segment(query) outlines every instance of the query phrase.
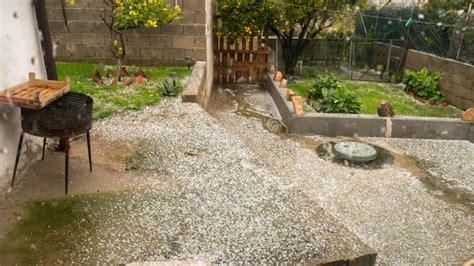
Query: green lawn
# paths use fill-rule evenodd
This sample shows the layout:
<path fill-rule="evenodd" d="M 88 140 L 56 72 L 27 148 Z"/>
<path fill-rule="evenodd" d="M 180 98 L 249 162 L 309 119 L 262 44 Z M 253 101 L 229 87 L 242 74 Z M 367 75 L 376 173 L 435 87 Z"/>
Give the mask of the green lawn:
<path fill-rule="evenodd" d="M 163 90 L 161 82 L 168 77 L 168 73 L 176 72 L 180 78 L 179 83 L 181 84 L 184 77 L 189 76 L 191 71 L 184 67 L 143 67 L 144 72 L 149 76 L 150 82 L 144 85 L 126 87 L 121 85 L 115 86 L 107 85 L 97 86 L 92 80 L 92 73 L 96 67 L 104 76 L 104 65 L 99 65 L 84 63 L 67 63 L 59 62 L 57 64 L 58 76 L 61 81 L 67 76 L 71 79 L 72 91 L 85 93 L 94 99 L 94 118 L 97 119 L 103 118 L 119 112 L 134 110 L 139 110 L 147 106 L 151 106 L 157 104 L 160 100 L 160 95 Z M 132 76 L 134 72 L 132 67 L 126 68 Z"/>
<path fill-rule="evenodd" d="M 379 100 L 385 100 L 390 102 L 394 107 L 395 114 L 401 116 L 412 116 L 435 117 L 460 117 L 462 111 L 452 106 L 435 106 L 428 104 L 423 104 L 418 102 L 408 95 L 399 89 L 395 88 L 389 84 L 380 84 L 369 82 L 356 82 L 346 81 L 348 88 L 354 90 L 361 100 L 361 114 L 377 114 L 377 104 Z M 301 83 L 292 83 L 287 86 L 297 94 L 306 97 L 306 92 L 313 82 L 309 81 L 306 81 Z"/>

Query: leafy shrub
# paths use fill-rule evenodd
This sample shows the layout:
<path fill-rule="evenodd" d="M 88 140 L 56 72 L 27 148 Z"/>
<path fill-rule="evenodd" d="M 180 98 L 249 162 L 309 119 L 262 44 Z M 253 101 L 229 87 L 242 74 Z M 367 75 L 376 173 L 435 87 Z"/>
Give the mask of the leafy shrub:
<path fill-rule="evenodd" d="M 361 106 L 360 100 L 356 94 L 348 89 L 345 84 L 332 75 L 320 76 L 315 79 L 312 87 L 308 91 L 308 98 L 315 102 L 317 111 L 329 113 L 359 113 Z"/>
<path fill-rule="evenodd" d="M 165 80 L 162 82 L 163 86 L 163 91 L 161 95 L 161 96 L 172 97 L 176 96 L 180 93 L 181 87 L 177 83 L 168 81 L 169 80 Z"/>
<path fill-rule="evenodd" d="M 437 102 L 442 101 L 444 97 L 440 90 L 438 86 L 439 80 L 443 74 L 440 72 L 436 72 L 431 74 L 426 68 L 424 68 L 418 72 L 407 70 L 403 82 L 406 86 L 406 90 L 410 91 L 420 97 L 428 100 L 433 102 Z"/>

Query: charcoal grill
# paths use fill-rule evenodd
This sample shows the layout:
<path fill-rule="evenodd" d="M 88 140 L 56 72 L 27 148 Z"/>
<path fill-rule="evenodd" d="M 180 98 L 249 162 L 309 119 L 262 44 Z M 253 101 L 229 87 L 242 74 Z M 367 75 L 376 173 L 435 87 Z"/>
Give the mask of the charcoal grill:
<path fill-rule="evenodd" d="M 50 104 L 39 110 L 22 108 L 21 110 L 22 122 L 21 120 L 22 132 L 19 139 L 14 171 L 11 184 L 13 187 L 15 179 L 23 141 L 25 133 L 43 138 L 42 159 L 44 161 L 46 142 L 47 138 L 60 138 L 65 145 L 65 193 L 68 194 L 68 175 L 69 153 L 69 139 L 86 133 L 88 153 L 90 171 L 92 172 L 91 147 L 90 144 L 90 130 L 92 126 L 92 119 L 93 99 L 85 94 L 69 92 Z"/>

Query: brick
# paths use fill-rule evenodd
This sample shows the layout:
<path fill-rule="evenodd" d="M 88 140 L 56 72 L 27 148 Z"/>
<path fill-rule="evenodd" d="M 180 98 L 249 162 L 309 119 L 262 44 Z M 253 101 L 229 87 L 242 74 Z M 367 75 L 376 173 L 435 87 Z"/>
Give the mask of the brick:
<path fill-rule="evenodd" d="M 87 33 L 82 35 L 82 44 L 90 46 L 100 45 L 104 45 L 105 43 L 103 34 L 97 33 Z"/>
<path fill-rule="evenodd" d="M 172 47 L 173 43 L 173 38 L 168 36 L 156 35 L 150 35 L 150 46 L 153 47 Z"/>
<path fill-rule="evenodd" d="M 160 58 L 161 60 L 162 56 L 162 48 L 153 48 L 149 47 L 151 48 L 140 48 L 140 56 L 143 58 L 148 58 L 153 59 Z"/>
<path fill-rule="evenodd" d="M 102 2 L 104 1 L 94 0 L 92 1 L 88 1 L 88 7 L 91 8 L 103 8 L 107 6 Z"/>
<path fill-rule="evenodd" d="M 183 2 L 183 3 L 182 7 L 183 11 L 198 11 L 205 12 L 205 4 L 203 0 L 182 0 Z"/>
<path fill-rule="evenodd" d="M 191 36 L 201 36 L 205 35 L 205 26 L 203 25 L 188 25 L 184 26 L 184 35 Z"/>
<path fill-rule="evenodd" d="M 185 56 L 191 56 L 193 60 L 206 60 L 206 49 L 186 49 L 185 52 Z"/>
<path fill-rule="evenodd" d="M 279 71 L 277 71 L 274 77 L 274 79 L 276 82 L 280 82 L 283 78 L 283 74 Z"/>
<path fill-rule="evenodd" d="M 185 56 L 184 49 L 174 48 L 163 48 L 163 50 L 162 52 L 165 58 L 170 59 L 184 59 Z"/>
<path fill-rule="evenodd" d="M 181 36 L 175 36 L 177 37 L 173 37 L 173 47 L 178 48 L 192 48 L 196 46 L 196 42 L 195 37 Z"/>
<path fill-rule="evenodd" d="M 295 95 L 294 91 L 290 89 L 288 89 L 287 92 L 287 100 L 291 101 L 292 97 L 296 96 Z"/>
<path fill-rule="evenodd" d="M 82 9 L 76 8 L 66 8 L 65 10 L 66 16 L 68 21 L 78 21 L 81 10 Z M 64 20 L 64 16 L 62 13 L 62 9 L 58 9 L 60 12 L 60 14 L 55 14 L 59 20 Z"/>
<path fill-rule="evenodd" d="M 56 7 L 60 8 L 61 6 L 61 2 L 60 2 L 56 0 L 44 0 L 45 2 L 46 7 Z"/>
<path fill-rule="evenodd" d="M 183 27 L 182 25 L 174 24 L 169 24 L 160 27 L 162 36 L 163 35 L 183 35 Z"/>
<path fill-rule="evenodd" d="M 292 99 L 293 106 L 294 108 L 295 114 L 299 116 L 304 115 L 304 108 L 302 98 L 301 96 L 294 96 L 290 99 Z"/>
<path fill-rule="evenodd" d="M 468 109 L 464 112 L 463 112 L 462 116 L 462 120 L 465 121 L 474 121 L 474 107 L 472 107 Z"/>
<path fill-rule="evenodd" d="M 126 60 L 125 60 L 127 65 L 145 66 L 150 66 L 152 63 L 150 59 L 146 59 L 140 58 L 128 57 L 130 58 L 126 58 Z"/>
<path fill-rule="evenodd" d="M 155 28 L 139 27 L 141 28 L 136 29 L 137 33 L 144 34 L 154 35 L 155 34 L 160 34 L 160 29 L 159 27 Z"/>

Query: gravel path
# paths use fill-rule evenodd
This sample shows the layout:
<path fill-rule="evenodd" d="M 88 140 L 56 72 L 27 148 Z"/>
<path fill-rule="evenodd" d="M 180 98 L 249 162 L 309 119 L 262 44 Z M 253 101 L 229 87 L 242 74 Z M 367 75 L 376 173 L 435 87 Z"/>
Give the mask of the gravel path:
<path fill-rule="evenodd" d="M 368 254 L 373 251 L 352 233 L 300 191 L 293 188 L 288 180 L 283 179 L 267 170 L 267 165 L 257 158 L 236 135 L 222 128 L 217 121 L 194 104 L 182 104 L 174 100 L 162 102 L 158 107 L 105 120 L 95 127 L 95 134 L 114 142 L 134 141 L 141 147 L 136 166 L 148 176 L 156 176 L 157 182 L 146 191 L 131 192 L 109 207 L 105 206 L 101 212 L 89 215 L 88 219 L 98 225 L 92 234 L 85 234 L 75 253 L 68 259 L 80 263 L 120 263 L 145 260 L 182 259 L 208 259 L 215 262 L 271 263 L 282 262 L 322 262 Z"/>
<path fill-rule="evenodd" d="M 215 93 L 210 112 L 226 129 L 233 132 L 258 156 L 259 160 L 266 163 L 269 170 L 287 182 L 289 186 L 300 189 L 312 199 L 316 200 L 324 209 L 329 211 L 366 242 L 378 250 L 378 263 L 396 265 L 403 264 L 457 264 L 466 260 L 474 254 L 474 237 L 469 232 L 474 232 L 474 223 L 472 207 L 467 203 L 452 197 L 445 191 L 430 185 L 426 178 L 424 171 L 416 167 L 416 162 L 403 155 L 407 154 L 431 161 L 435 165 L 428 171 L 435 175 L 442 174 L 446 179 L 455 180 L 455 184 L 471 192 L 473 183 L 472 167 L 474 147 L 472 143 L 456 141 L 425 141 L 403 140 L 366 139 L 366 141 L 377 143 L 389 150 L 395 155 L 395 163 L 376 170 L 350 168 L 323 160 L 316 155 L 314 148 L 317 144 L 333 140 L 329 138 L 317 137 L 306 138 L 281 136 L 270 133 L 261 127 L 261 123 L 250 117 L 234 115 L 230 102 L 235 101 L 231 95 Z M 258 106 L 265 106 L 272 98 L 264 91 L 259 91 L 249 88 L 246 103 L 255 103 L 257 99 L 264 99 Z"/>

